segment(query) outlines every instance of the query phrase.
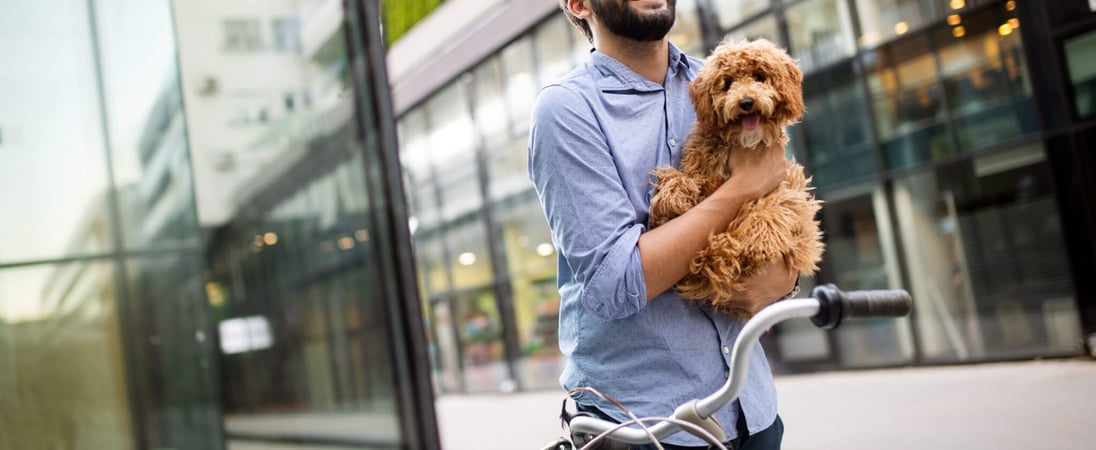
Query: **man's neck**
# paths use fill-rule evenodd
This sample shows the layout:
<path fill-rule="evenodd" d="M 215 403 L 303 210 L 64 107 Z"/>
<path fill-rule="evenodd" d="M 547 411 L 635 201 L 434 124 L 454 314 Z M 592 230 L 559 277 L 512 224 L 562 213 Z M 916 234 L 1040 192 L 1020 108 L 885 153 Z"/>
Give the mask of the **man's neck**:
<path fill-rule="evenodd" d="M 660 85 L 664 83 L 669 63 L 669 44 L 666 38 L 656 41 L 643 42 L 611 36 L 609 38 L 595 39 L 595 49 L 619 61 L 644 78 Z"/>

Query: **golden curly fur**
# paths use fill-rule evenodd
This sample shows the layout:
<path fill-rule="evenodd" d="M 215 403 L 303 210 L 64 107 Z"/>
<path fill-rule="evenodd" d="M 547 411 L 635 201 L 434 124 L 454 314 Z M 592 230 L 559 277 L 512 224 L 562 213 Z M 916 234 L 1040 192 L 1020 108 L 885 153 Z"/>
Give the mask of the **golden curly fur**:
<path fill-rule="evenodd" d="M 802 96 L 802 73 L 790 55 L 768 41 L 760 39 L 751 41 L 725 41 L 717 47 L 690 85 L 690 93 L 698 118 L 685 144 L 680 170 L 662 166 L 653 173 L 657 179 L 650 212 L 650 224 L 654 228 L 683 213 L 716 190 L 730 176 L 728 153 L 738 151 L 757 151 L 777 142 L 787 143 L 786 127 L 798 121 L 805 112 Z M 719 312 L 746 318 L 750 313 L 734 306 L 730 300 L 735 293 L 744 290 L 743 280 L 757 273 L 769 262 L 782 258 L 790 270 L 806 276 L 814 274 L 823 252 L 822 234 L 815 218 L 822 204 L 811 193 L 801 165 L 792 164 L 779 188 L 764 198 L 745 204 L 725 231 L 709 237 L 709 245 L 693 258 L 689 274 L 674 286 L 682 298 L 711 302 Z"/>

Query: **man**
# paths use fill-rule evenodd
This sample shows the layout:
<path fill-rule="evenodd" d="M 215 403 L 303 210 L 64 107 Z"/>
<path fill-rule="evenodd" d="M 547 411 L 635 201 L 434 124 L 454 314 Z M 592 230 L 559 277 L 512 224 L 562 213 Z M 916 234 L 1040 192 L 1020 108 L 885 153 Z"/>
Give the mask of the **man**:
<path fill-rule="evenodd" d="M 652 189 L 651 171 L 662 164 L 679 165 L 682 144 L 695 118 L 687 87 L 702 62 L 684 55 L 665 38 L 675 19 L 674 0 L 560 0 L 565 15 L 584 32 L 595 48 L 587 62 L 541 92 L 533 109 L 528 166 L 558 251 L 558 282 L 561 295 L 560 348 L 569 359 L 560 380 L 565 388 L 592 387 L 622 402 L 638 416 L 669 416 L 680 403 L 712 394 L 725 383 L 730 350 L 743 323 L 677 297 L 671 287 L 687 273 L 689 262 L 711 233 L 725 228 L 744 203 L 773 191 L 783 179 L 787 164 L 780 145 L 754 155 L 736 154 L 731 162 L 732 174 L 722 187 L 696 207 L 655 229 L 647 229 L 647 218 Z M 736 449 L 779 449 L 783 426 L 777 415 L 775 386 L 764 354 L 759 347 L 752 354 L 748 379 L 739 400 L 715 414 Z M 748 289 L 735 299 L 754 312 L 792 291 L 796 276 L 775 263 L 765 273 L 747 282 Z M 618 421 L 628 420 L 622 411 L 588 393 L 575 397 L 580 408 Z M 687 433 L 678 433 L 666 439 L 667 448 L 707 447 L 703 441 Z"/>

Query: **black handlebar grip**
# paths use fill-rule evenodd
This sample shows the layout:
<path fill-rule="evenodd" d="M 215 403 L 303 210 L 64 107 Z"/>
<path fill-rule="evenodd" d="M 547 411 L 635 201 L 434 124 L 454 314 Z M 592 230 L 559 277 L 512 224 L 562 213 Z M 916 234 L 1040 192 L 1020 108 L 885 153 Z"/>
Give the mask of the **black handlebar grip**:
<path fill-rule="evenodd" d="M 832 329 L 838 327 L 845 318 L 896 317 L 903 317 L 910 313 L 912 306 L 912 300 L 910 294 L 904 290 L 875 290 L 844 292 L 832 284 L 816 286 L 812 292 L 812 297 L 820 302 L 819 312 L 811 318 L 812 323 L 821 328 Z"/>
<path fill-rule="evenodd" d="M 912 302 L 910 294 L 904 290 L 867 290 L 846 292 L 847 298 L 843 309 L 844 317 L 849 318 L 894 317 L 905 317 L 911 312 Z"/>

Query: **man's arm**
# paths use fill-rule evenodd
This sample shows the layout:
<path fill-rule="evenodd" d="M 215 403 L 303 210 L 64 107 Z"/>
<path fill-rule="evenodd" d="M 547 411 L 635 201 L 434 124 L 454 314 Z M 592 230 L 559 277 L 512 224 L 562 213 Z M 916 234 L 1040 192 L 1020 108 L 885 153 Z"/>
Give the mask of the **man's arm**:
<path fill-rule="evenodd" d="M 685 213 L 641 235 L 638 243 L 641 257 L 648 301 L 670 288 L 686 275 L 692 258 L 708 244 L 710 234 L 722 232 L 737 215 L 742 205 L 750 201 L 761 197 L 776 189 L 785 176 L 788 166 L 782 145 L 776 145 L 761 152 L 736 152 L 731 159 L 732 175 L 717 191 Z M 788 277 L 786 268 L 781 264 L 769 268 L 763 275 L 747 281 L 748 290 L 742 294 L 741 300 L 752 305 L 769 297 L 772 291 L 785 290 L 768 301 L 775 300 L 793 288 L 794 274 L 790 284 L 785 282 Z"/>
<path fill-rule="evenodd" d="M 565 264 L 559 275 L 576 281 L 580 288 L 579 299 L 587 310 L 605 319 L 620 319 L 638 313 L 646 304 L 643 267 L 636 244 L 646 226 L 629 197 L 600 123 L 581 93 L 557 85 L 547 87 L 538 96 L 533 110 L 529 150 L 529 169 L 558 251 Z"/>

